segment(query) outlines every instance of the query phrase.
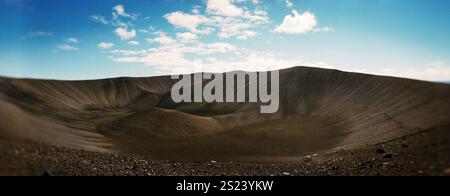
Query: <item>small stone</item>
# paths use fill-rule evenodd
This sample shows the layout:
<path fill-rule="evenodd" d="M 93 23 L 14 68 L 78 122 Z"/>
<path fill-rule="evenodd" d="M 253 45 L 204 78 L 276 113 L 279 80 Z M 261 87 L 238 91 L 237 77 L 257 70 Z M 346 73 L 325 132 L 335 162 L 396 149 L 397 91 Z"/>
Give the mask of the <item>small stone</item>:
<path fill-rule="evenodd" d="M 285 176 L 291 176 L 291 174 L 287 172 L 283 172 L 282 175 Z"/>
<path fill-rule="evenodd" d="M 212 160 L 210 161 L 209 162 L 209 163 L 214 164 L 218 163 L 217 162 L 217 161 Z"/>
<path fill-rule="evenodd" d="M 380 148 L 381 149 L 377 149 L 376 152 L 378 154 L 384 154 L 385 152 L 385 150 Z"/>
<path fill-rule="evenodd" d="M 316 157 L 320 155 L 317 154 L 313 154 L 312 157 Z"/>
<path fill-rule="evenodd" d="M 311 162 L 312 160 L 312 156 L 305 156 L 304 159 L 305 162 Z"/>

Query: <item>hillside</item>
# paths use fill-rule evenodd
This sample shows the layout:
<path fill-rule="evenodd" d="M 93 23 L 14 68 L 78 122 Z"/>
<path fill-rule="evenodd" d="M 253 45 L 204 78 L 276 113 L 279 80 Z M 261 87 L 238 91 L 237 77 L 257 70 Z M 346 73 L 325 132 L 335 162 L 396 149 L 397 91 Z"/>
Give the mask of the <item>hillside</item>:
<path fill-rule="evenodd" d="M 74 149 L 80 149 L 96 152 L 115 152 L 139 154 L 151 159 L 188 161 L 213 159 L 226 161 L 259 160 L 277 160 L 281 157 L 289 160 L 316 153 L 325 154 L 343 149 L 352 150 L 389 141 L 409 135 L 450 125 L 450 85 L 403 79 L 304 67 L 297 67 L 280 71 L 280 110 L 274 114 L 259 114 L 259 104 L 243 103 L 190 103 L 174 104 L 170 97 L 170 89 L 176 81 L 166 77 L 138 78 L 121 78 L 86 81 L 59 81 L 0 78 L 0 137 L 6 139 L 15 139 Z"/>

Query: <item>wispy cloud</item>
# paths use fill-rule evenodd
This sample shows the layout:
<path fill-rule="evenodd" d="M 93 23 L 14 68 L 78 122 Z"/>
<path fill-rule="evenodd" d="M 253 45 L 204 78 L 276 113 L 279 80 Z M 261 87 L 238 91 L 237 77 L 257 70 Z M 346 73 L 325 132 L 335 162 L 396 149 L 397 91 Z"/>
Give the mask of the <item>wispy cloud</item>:
<path fill-rule="evenodd" d="M 331 32 L 335 30 L 333 27 L 323 27 L 321 28 L 316 28 L 312 31 L 315 32 Z"/>
<path fill-rule="evenodd" d="M 128 44 L 132 46 L 139 46 L 140 44 L 140 42 L 138 41 L 129 41 Z"/>
<path fill-rule="evenodd" d="M 95 22 L 100 23 L 106 25 L 110 24 L 109 23 L 109 22 L 104 16 L 98 15 L 91 15 L 90 18 L 92 20 Z"/>
<path fill-rule="evenodd" d="M 136 14 L 128 13 L 126 11 L 124 6 L 119 4 L 115 6 L 111 9 L 113 10 L 111 19 L 108 19 L 104 16 L 100 15 L 91 15 L 90 18 L 95 22 L 100 23 L 106 25 L 110 25 L 116 27 L 116 28 L 114 32 L 122 41 L 126 41 L 136 37 L 138 35 L 137 34 L 136 30 L 131 27 L 134 27 L 133 22 L 138 18 Z"/>
<path fill-rule="evenodd" d="M 127 18 L 136 19 L 136 16 L 133 14 L 126 13 L 124 6 L 119 4 L 119 5 L 114 6 L 113 9 L 114 13 L 113 11 L 113 17 L 114 15 L 117 16 L 125 17 Z"/>
<path fill-rule="evenodd" d="M 292 0 L 285 0 L 286 7 L 291 8 L 295 5 L 290 1 Z"/>
<path fill-rule="evenodd" d="M 110 49 L 114 47 L 114 45 L 115 44 L 106 42 L 102 42 L 98 44 L 97 43 L 97 47 L 101 49 Z"/>
<path fill-rule="evenodd" d="M 61 44 L 63 45 L 60 45 L 56 48 L 60 51 L 79 51 L 79 47 L 78 49 L 77 47 L 65 44 Z"/>
<path fill-rule="evenodd" d="M 71 37 L 67 39 L 67 42 L 70 43 L 77 44 L 79 40 L 77 38 Z"/>
<path fill-rule="evenodd" d="M 47 37 L 55 35 L 51 32 L 43 31 L 31 31 L 27 33 L 25 33 L 27 34 L 23 36 L 23 38 L 27 38 L 42 37 Z"/>

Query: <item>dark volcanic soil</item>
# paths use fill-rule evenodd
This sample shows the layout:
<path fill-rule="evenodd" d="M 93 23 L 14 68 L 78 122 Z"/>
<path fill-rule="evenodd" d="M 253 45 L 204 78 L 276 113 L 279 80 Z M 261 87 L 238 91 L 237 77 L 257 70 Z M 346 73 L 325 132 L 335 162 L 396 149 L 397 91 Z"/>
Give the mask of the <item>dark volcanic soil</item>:
<path fill-rule="evenodd" d="M 63 175 L 92 176 L 116 175 L 123 176 L 210 176 L 233 176 L 237 175 L 262 176 L 296 176 L 349 175 L 353 176 L 398 175 L 450 175 L 449 134 L 449 127 L 443 127 L 429 131 L 425 131 L 381 144 L 366 147 L 356 150 L 343 151 L 313 156 L 310 160 L 307 156 L 302 161 L 278 163 L 259 163 L 217 162 L 213 161 L 207 162 L 197 162 L 187 163 L 167 161 L 159 161 L 149 160 L 141 156 L 135 155 L 88 152 L 84 151 L 53 147 L 28 142 L 0 139 L 0 175 L 52 175 L 59 176 Z"/>

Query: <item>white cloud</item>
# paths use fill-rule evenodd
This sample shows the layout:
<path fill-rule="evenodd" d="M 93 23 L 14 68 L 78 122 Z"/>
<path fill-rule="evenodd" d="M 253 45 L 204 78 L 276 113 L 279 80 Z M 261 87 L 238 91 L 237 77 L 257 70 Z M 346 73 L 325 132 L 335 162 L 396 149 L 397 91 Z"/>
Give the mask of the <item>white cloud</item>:
<path fill-rule="evenodd" d="M 167 69 L 165 70 L 175 67 L 182 67 L 191 66 L 197 63 L 186 58 L 185 57 L 183 53 L 175 52 L 152 52 L 141 58 L 133 57 L 128 57 L 116 58 L 113 60 L 117 62 L 140 63 L 144 63 L 145 65 L 152 66 L 156 67 L 160 69 Z"/>
<path fill-rule="evenodd" d="M 245 11 L 244 15 L 242 17 L 249 20 L 251 22 L 257 24 L 264 24 L 268 22 L 269 21 L 268 14 L 266 11 L 258 9 L 257 9 L 252 12 L 250 11 Z"/>
<path fill-rule="evenodd" d="M 153 67 L 165 74 L 170 74 L 173 69 L 182 68 L 201 67 L 205 69 L 204 71 L 220 71 L 243 70 L 260 70 L 277 69 L 298 66 L 312 66 L 328 68 L 333 67 L 325 63 L 305 63 L 300 57 L 291 59 L 266 52 L 259 52 L 241 48 L 226 42 L 204 43 L 198 43 L 187 45 L 170 41 L 170 43 L 162 44 L 159 47 L 151 48 L 147 50 L 132 51 L 128 50 L 114 50 L 111 53 L 117 56 L 111 58 L 113 61 L 123 63 L 141 63 L 145 65 Z M 151 40 L 161 42 L 161 40 L 154 40 L 160 38 L 168 38 L 165 34 L 161 32 L 159 37 Z M 223 53 L 227 58 L 220 57 Z"/>
<path fill-rule="evenodd" d="M 194 72 L 200 71 L 209 72 L 222 72 L 239 70 L 248 71 L 260 71 L 282 69 L 297 66 L 305 66 L 327 68 L 335 68 L 332 66 L 323 62 L 306 62 L 299 58 L 292 58 L 292 59 L 265 52 L 243 51 L 245 54 L 239 56 L 239 57 L 226 60 L 210 56 L 209 55 L 202 58 L 188 58 L 183 52 L 177 51 L 156 51 L 150 53 L 143 57 L 136 56 L 130 57 L 123 57 L 113 58 L 114 61 L 124 63 L 141 63 L 158 69 L 163 74 L 172 74 L 173 69 L 182 69 Z"/>
<path fill-rule="evenodd" d="M 200 53 L 206 54 L 219 53 L 225 53 L 235 51 L 237 50 L 237 47 L 231 44 L 227 43 L 219 42 L 215 42 L 217 43 L 205 44 L 200 44 L 197 46 L 201 51 Z"/>
<path fill-rule="evenodd" d="M 239 40 L 246 40 L 257 35 L 258 34 L 254 31 L 245 30 L 247 31 L 243 31 L 237 38 Z"/>
<path fill-rule="evenodd" d="M 159 36 L 159 37 L 151 39 L 147 39 L 147 41 L 155 43 L 159 43 L 161 45 L 170 45 L 176 43 L 176 41 L 172 38 L 166 35 L 166 34 L 162 32 L 158 32 Z"/>
<path fill-rule="evenodd" d="M 140 60 L 140 58 L 138 57 L 124 57 L 114 58 L 113 56 L 112 60 L 115 62 L 124 63 L 141 63 Z"/>
<path fill-rule="evenodd" d="M 230 38 L 234 37 L 240 40 L 245 40 L 258 34 L 253 29 L 260 27 L 265 24 L 269 22 L 269 19 L 266 11 L 258 9 L 253 10 L 255 11 L 250 11 L 244 8 L 241 16 L 235 17 L 218 16 L 216 15 L 210 17 L 214 22 L 215 26 L 221 31 L 217 34 L 221 38 Z"/>
<path fill-rule="evenodd" d="M 117 27 L 121 27 L 126 28 L 130 25 L 129 24 L 122 21 L 117 17 L 113 17 L 113 19 L 111 21 L 111 25 Z"/>
<path fill-rule="evenodd" d="M 102 42 L 98 44 L 97 43 L 97 47 L 98 47 L 102 49 L 110 49 L 115 46 L 114 45 L 113 43 Z"/>
<path fill-rule="evenodd" d="M 129 31 L 125 28 L 120 27 L 118 28 L 114 31 L 118 36 L 119 36 L 121 40 L 128 40 L 133 38 L 136 37 L 136 31 L 133 29 Z"/>
<path fill-rule="evenodd" d="M 128 18 L 135 19 L 135 16 L 131 14 L 126 13 L 125 10 L 124 6 L 122 5 L 117 5 L 113 7 L 113 8 L 114 11 L 113 16 L 120 16 Z"/>
<path fill-rule="evenodd" d="M 285 0 L 286 5 L 288 8 L 292 8 L 294 6 L 292 2 L 289 0 Z"/>
<path fill-rule="evenodd" d="M 222 53 L 232 52 L 237 50 L 237 47 L 231 44 L 223 42 L 217 42 L 213 43 L 195 43 L 197 44 L 191 46 L 187 46 L 184 44 L 174 43 L 170 44 L 162 45 L 161 46 L 156 48 L 152 48 L 147 51 L 152 52 L 175 52 L 188 54 L 201 55 L 208 55 Z"/>
<path fill-rule="evenodd" d="M 232 3 L 234 1 L 230 0 L 207 0 L 207 5 L 206 7 L 208 12 L 218 15 L 230 17 L 235 17 L 239 16 L 243 14 L 244 10 L 238 7 Z"/>
<path fill-rule="evenodd" d="M 194 6 L 192 13 L 194 14 L 184 13 L 179 11 L 170 13 L 164 16 L 168 22 L 178 28 L 188 29 L 191 33 L 200 34 L 211 34 L 215 29 L 219 29 L 218 36 L 222 38 L 236 38 L 240 40 L 245 40 L 258 34 L 253 29 L 269 22 L 269 18 L 266 11 L 256 8 L 255 10 L 251 11 L 245 7 L 239 7 L 232 3 L 237 2 L 249 1 L 247 0 L 208 0 L 207 2 L 205 15 L 202 15 L 199 6 Z M 252 3 L 260 3 L 256 1 Z"/>
<path fill-rule="evenodd" d="M 283 23 L 275 29 L 275 32 L 279 33 L 298 34 L 306 33 L 314 30 L 317 25 L 317 21 L 315 16 L 314 14 L 309 12 L 299 13 L 298 11 L 294 10 L 293 10 L 291 15 L 289 15 L 285 16 Z"/>
<path fill-rule="evenodd" d="M 194 33 L 207 34 L 208 34 L 212 31 L 209 29 L 200 29 L 199 31 L 198 27 L 203 24 L 207 24 L 212 22 L 211 20 L 201 15 L 195 14 L 196 15 L 181 12 L 177 11 L 179 12 L 173 12 L 165 15 L 164 18 L 166 18 L 168 22 L 178 28 L 183 28 L 188 30 Z"/>
<path fill-rule="evenodd" d="M 191 12 L 193 12 L 191 13 L 198 15 L 196 14 L 200 14 L 200 9 L 203 7 L 196 5 L 198 6 L 194 6 Z"/>
<path fill-rule="evenodd" d="M 183 33 L 177 33 L 177 39 L 184 43 L 195 42 L 198 40 L 198 36 L 195 34 L 189 32 L 185 32 Z"/>
<path fill-rule="evenodd" d="M 90 18 L 95 22 L 100 23 L 106 25 L 110 24 L 109 23 L 107 19 L 103 16 L 99 15 L 91 15 Z"/>
<path fill-rule="evenodd" d="M 147 53 L 146 50 L 140 50 L 136 51 L 132 50 L 114 50 L 110 52 L 113 54 L 117 54 L 125 56 L 136 56 L 145 55 Z"/>
<path fill-rule="evenodd" d="M 191 67 L 200 66 L 206 68 L 206 71 L 256 70 L 278 69 L 296 66 L 314 66 L 318 67 L 331 68 L 332 66 L 322 62 L 304 62 L 302 57 L 289 58 L 269 52 L 262 52 L 238 47 L 224 41 L 219 42 L 205 43 L 201 41 L 200 36 L 210 33 L 217 30 L 217 35 L 221 38 L 234 38 L 238 40 L 247 40 L 259 34 L 258 28 L 263 27 L 270 22 L 267 12 L 255 4 L 260 4 L 260 0 L 206 0 L 206 7 L 194 6 L 191 13 L 187 13 L 179 11 L 168 13 L 163 17 L 176 28 L 186 30 L 183 32 L 177 32 L 175 38 L 168 35 L 163 32 L 154 32 L 157 36 L 147 39 L 147 42 L 158 43 L 158 46 L 144 50 L 115 50 L 111 51 L 113 61 L 124 63 L 141 63 L 155 68 L 163 73 L 170 74 L 170 70 L 179 67 Z M 313 31 L 331 31 L 331 28 L 317 28 L 317 22 L 315 17 L 312 13 L 306 12 L 301 14 L 294 10 L 292 15 L 286 16 L 285 21 L 277 28 L 277 32 L 293 33 Z M 247 3 L 253 3 L 256 7 L 252 9 L 240 5 L 250 5 Z M 289 30 L 289 25 L 297 25 Z M 151 31 L 145 30 L 146 34 Z M 128 28 L 122 28 L 126 31 Z"/>
<path fill-rule="evenodd" d="M 58 46 L 58 50 L 69 51 L 79 51 L 79 48 L 72 46 L 64 44 Z"/>
<path fill-rule="evenodd" d="M 131 41 L 127 43 L 130 45 L 135 46 L 139 46 L 140 44 L 140 42 L 136 41 Z"/>
<path fill-rule="evenodd" d="M 76 44 L 77 42 L 78 44 L 78 39 L 76 38 L 70 37 L 72 38 L 69 38 L 68 37 L 67 42 Z"/>
<path fill-rule="evenodd" d="M 406 78 L 416 79 L 430 81 L 449 81 L 450 79 L 450 65 L 444 62 L 436 61 L 438 62 L 433 62 L 423 66 L 417 68 L 405 69 L 396 69 L 394 68 L 384 69 L 380 71 L 370 72 L 368 73 L 374 74 L 392 76 Z"/>
<path fill-rule="evenodd" d="M 147 27 L 148 28 L 138 30 L 140 33 L 149 34 L 154 32 L 156 28 L 154 26 L 151 26 Z"/>
<path fill-rule="evenodd" d="M 119 15 L 127 15 L 125 12 L 125 10 L 123 6 L 124 5 L 115 5 L 117 6 L 113 7 L 113 10 Z"/>
<path fill-rule="evenodd" d="M 105 16 L 101 15 L 91 15 L 89 18 L 95 22 L 106 25 L 111 25 L 115 27 L 121 27 L 125 28 L 130 26 L 134 26 L 132 22 L 137 19 L 137 15 L 133 14 L 127 13 L 123 5 L 117 5 L 112 8 L 112 10 L 113 10 L 111 19 L 107 19 Z M 124 21 L 121 19 L 131 19 L 133 21 Z M 148 19 L 148 17 L 147 17 L 143 19 Z"/>
<path fill-rule="evenodd" d="M 214 19 L 217 23 L 220 29 L 220 31 L 218 34 L 219 37 L 224 38 L 228 38 L 238 36 L 240 36 L 244 30 L 248 29 L 252 27 L 251 23 L 243 21 L 243 20 L 238 18 L 224 17 L 214 17 Z"/>

